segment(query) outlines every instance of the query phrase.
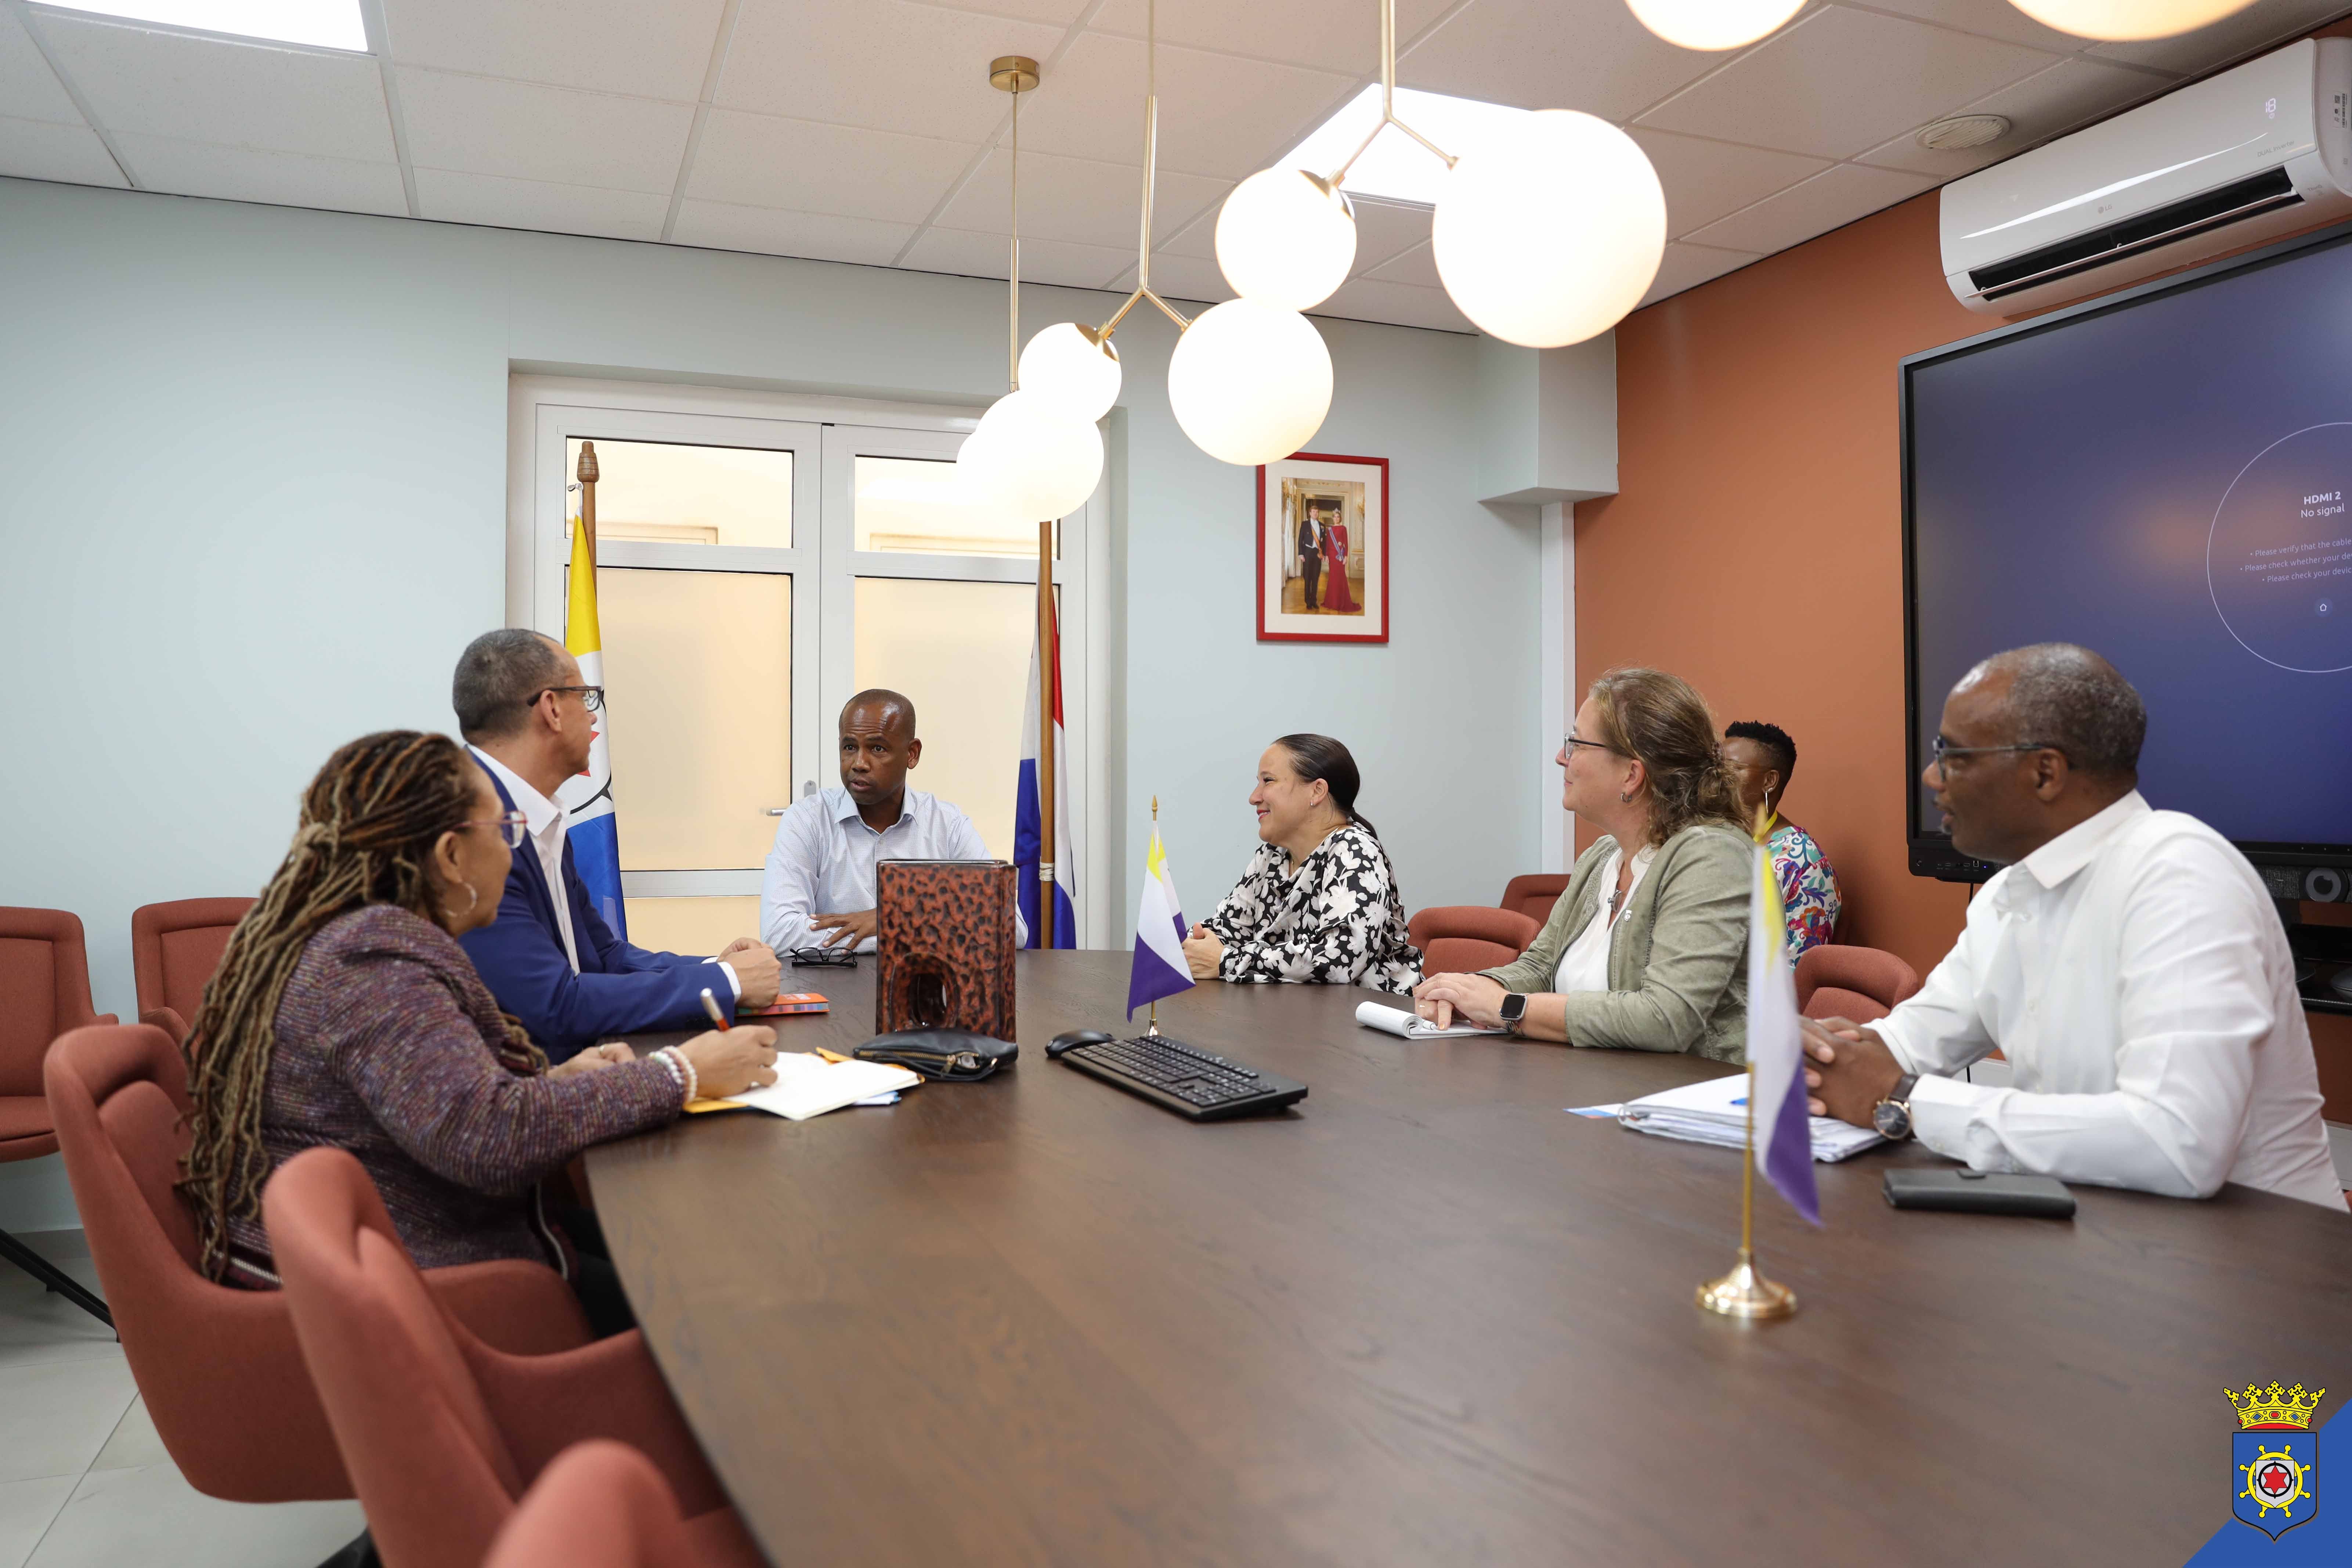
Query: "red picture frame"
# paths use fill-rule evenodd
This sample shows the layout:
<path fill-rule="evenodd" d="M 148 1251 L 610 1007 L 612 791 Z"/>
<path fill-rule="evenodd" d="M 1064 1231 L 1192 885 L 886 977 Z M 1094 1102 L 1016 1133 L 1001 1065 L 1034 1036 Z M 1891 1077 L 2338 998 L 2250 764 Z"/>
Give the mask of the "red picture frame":
<path fill-rule="evenodd" d="M 1258 468 L 1256 550 L 1257 639 L 1263 642 L 1387 643 L 1390 631 L 1390 463 L 1385 458 L 1302 452 Z M 1310 529 L 1318 547 L 1310 555 L 1304 548 Z"/>

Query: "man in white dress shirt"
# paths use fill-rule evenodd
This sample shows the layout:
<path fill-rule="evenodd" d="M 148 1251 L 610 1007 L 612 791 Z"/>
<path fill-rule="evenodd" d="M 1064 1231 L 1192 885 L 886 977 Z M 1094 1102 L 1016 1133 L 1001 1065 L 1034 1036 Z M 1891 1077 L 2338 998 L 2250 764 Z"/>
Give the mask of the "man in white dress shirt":
<path fill-rule="evenodd" d="M 2021 1172 L 2184 1197 L 2209 1197 L 2228 1181 L 2340 1209 L 2346 1202 L 2330 1158 L 2314 1058 L 2284 929 L 2263 881 L 2226 839 L 2190 816 L 2152 809 L 2135 787 L 2147 713 L 2137 691 L 2105 658 L 2070 644 L 2042 644 L 1998 655 L 1972 669 L 1948 697 L 1927 782 L 1959 853 L 2006 865 L 1971 900 L 1963 934 L 1918 994 L 1868 1027 L 1840 1020 L 1806 1026 L 1812 1112 L 1906 1136 L 1980 1171 Z M 1999 1047 L 2015 1075 L 2010 1088 L 1971 1084 L 1953 1075 Z"/>
<path fill-rule="evenodd" d="M 760 923 L 763 939 L 781 955 L 813 946 L 874 952 L 877 924 L 876 864 L 880 860 L 988 860 L 989 855 L 974 825 L 961 809 L 929 794 L 906 788 L 906 776 L 921 760 L 914 705 L 898 692 L 877 689 L 857 693 L 843 709 L 838 724 L 841 785 L 803 798 L 784 813 L 765 865 Z M 1025 944 L 1026 931 L 1016 912 L 1017 940 Z"/>

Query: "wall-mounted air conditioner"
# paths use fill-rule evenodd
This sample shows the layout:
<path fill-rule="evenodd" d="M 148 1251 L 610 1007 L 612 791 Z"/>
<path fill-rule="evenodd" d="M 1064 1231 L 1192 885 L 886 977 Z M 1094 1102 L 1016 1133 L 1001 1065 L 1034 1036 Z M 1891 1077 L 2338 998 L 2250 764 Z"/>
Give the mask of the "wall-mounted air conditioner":
<path fill-rule="evenodd" d="M 1963 306 L 1988 313 L 2018 314 L 2089 295 L 2352 213 L 2352 39 L 2330 38 L 2300 42 L 1942 187 L 1940 211 L 1942 258 L 1948 284 Z"/>

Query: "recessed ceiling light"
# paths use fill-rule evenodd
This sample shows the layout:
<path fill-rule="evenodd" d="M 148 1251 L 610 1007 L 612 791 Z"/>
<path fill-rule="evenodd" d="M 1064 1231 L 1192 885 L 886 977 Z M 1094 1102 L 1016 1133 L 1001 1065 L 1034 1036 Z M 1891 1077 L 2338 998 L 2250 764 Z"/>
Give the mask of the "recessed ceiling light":
<path fill-rule="evenodd" d="M 278 42 L 300 44 L 364 53 L 368 47 L 358 0 L 107 0 L 90 5 L 44 0 L 57 8 Z"/>
<path fill-rule="evenodd" d="M 1434 206 L 1447 165 L 1396 126 L 1386 126 L 1349 173 L 1342 187 L 1351 195 Z M 1530 110 L 1401 87 L 1394 92 L 1396 113 L 1457 157 L 1496 131 L 1529 118 Z M 1381 120 L 1381 87 L 1369 84 L 1281 160 L 1276 167 L 1298 167 L 1326 177 L 1340 166 Z"/>

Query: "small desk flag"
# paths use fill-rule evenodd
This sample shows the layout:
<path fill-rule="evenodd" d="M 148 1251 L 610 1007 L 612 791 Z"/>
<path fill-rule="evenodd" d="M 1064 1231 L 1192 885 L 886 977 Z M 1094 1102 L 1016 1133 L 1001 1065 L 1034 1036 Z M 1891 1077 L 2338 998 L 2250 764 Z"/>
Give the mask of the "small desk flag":
<path fill-rule="evenodd" d="M 1181 946 L 1188 930 L 1171 879 L 1155 821 L 1150 841 L 1132 965 L 1128 1016 L 1139 1005 L 1181 992 L 1195 984 Z"/>
<path fill-rule="evenodd" d="M 1024 946 L 1037 946 L 1039 929 L 1039 870 L 1042 815 L 1039 792 L 1039 705 L 1041 680 L 1039 656 L 1034 637 L 1016 787 L 1014 858 L 1017 870 L 1017 904 L 1028 934 Z M 1066 781 L 1067 742 L 1064 723 L 1060 675 L 1058 616 L 1055 615 L 1047 654 L 1055 666 L 1054 763 L 1054 946 L 1058 949 L 1077 947 L 1073 891 L 1076 882 Z"/>
<path fill-rule="evenodd" d="M 616 937 L 626 938 L 607 739 L 610 709 L 592 715 L 593 734 L 587 768 L 560 786 L 554 801 L 565 813 L 566 837 L 572 852 L 576 871 L 598 914 Z M 603 686 L 595 573 L 580 519 L 573 517 L 564 645 L 579 662 L 583 685 Z"/>
<path fill-rule="evenodd" d="M 1768 850 L 1760 842 L 1753 848 L 1757 879 L 1752 893 L 1748 956 L 1747 1051 L 1750 1070 L 1756 1169 L 1810 1222 L 1820 1225 L 1801 1028 L 1791 967 L 1787 955 L 1785 919 Z"/>

